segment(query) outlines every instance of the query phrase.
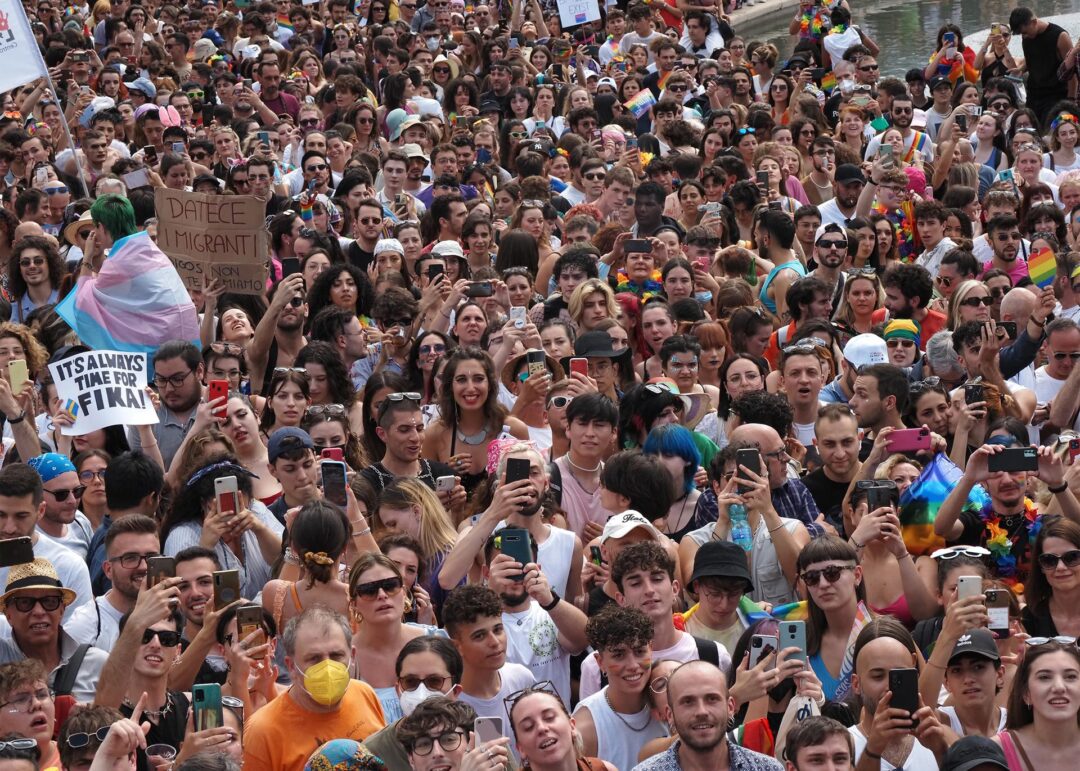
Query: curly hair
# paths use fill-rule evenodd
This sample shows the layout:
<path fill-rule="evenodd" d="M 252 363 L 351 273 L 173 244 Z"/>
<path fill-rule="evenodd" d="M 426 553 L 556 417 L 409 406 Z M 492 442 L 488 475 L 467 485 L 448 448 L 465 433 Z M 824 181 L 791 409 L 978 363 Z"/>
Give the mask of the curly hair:
<path fill-rule="evenodd" d="M 458 631 L 463 624 L 472 624 L 481 618 L 501 618 L 503 610 L 499 596 L 490 588 L 474 584 L 469 584 L 455 588 L 449 593 L 443 605 L 442 614 L 443 626 L 452 638 L 456 637 Z"/>
<path fill-rule="evenodd" d="M 619 552 L 611 567 L 611 576 L 621 593 L 623 589 L 623 580 L 628 573 L 635 571 L 644 571 L 663 570 L 673 581 L 675 576 L 675 563 L 666 550 L 658 543 L 654 541 L 646 541 L 629 546 Z"/>
<path fill-rule="evenodd" d="M 585 632 L 590 645 L 598 652 L 609 650 L 620 645 L 634 647 L 651 642 L 654 635 L 654 628 L 652 622 L 644 613 L 637 609 L 610 604 L 602 608 L 599 612 L 588 619 Z"/>
<path fill-rule="evenodd" d="M 342 273 L 348 273 L 352 278 L 356 286 L 357 296 L 354 310 L 357 316 L 370 316 L 371 310 L 374 303 L 374 293 L 365 273 L 350 263 L 333 264 L 318 276 L 308 291 L 307 301 L 309 306 L 309 318 L 313 319 L 321 309 L 331 304 L 331 289 L 333 284 Z"/>
<path fill-rule="evenodd" d="M 209 456 L 197 471 L 206 469 L 217 464 L 227 464 L 217 468 L 210 469 L 195 481 L 191 481 L 194 475 L 178 491 L 161 525 L 160 539 L 163 544 L 172 530 L 179 525 L 191 521 L 202 523 L 204 515 L 204 506 L 215 499 L 214 483 L 216 479 L 227 476 L 235 476 L 239 493 L 250 500 L 252 493 L 252 477 L 245 473 L 237 473 L 244 470 L 237 458 L 232 455 L 219 453 Z"/>
<path fill-rule="evenodd" d="M 355 401 L 356 395 L 348 372 L 341 357 L 328 342 L 311 341 L 297 353 L 294 366 L 303 367 L 310 363 L 324 367 L 326 384 L 330 403 L 345 405 L 346 411 L 351 409 Z"/>
<path fill-rule="evenodd" d="M 19 263 L 22 255 L 28 248 L 41 251 L 44 255 L 49 275 L 50 284 L 54 290 L 59 288 L 66 272 L 64 263 L 57 248 L 52 241 L 42 236 L 27 236 L 14 243 L 7 271 L 11 294 L 16 298 L 22 298 L 27 292 L 28 288 L 22 275 Z"/>
<path fill-rule="evenodd" d="M 0 322 L 0 338 L 11 337 L 19 341 L 23 349 L 29 373 L 32 379 L 44 371 L 49 356 L 45 349 L 31 333 L 28 327 L 12 322 Z"/>

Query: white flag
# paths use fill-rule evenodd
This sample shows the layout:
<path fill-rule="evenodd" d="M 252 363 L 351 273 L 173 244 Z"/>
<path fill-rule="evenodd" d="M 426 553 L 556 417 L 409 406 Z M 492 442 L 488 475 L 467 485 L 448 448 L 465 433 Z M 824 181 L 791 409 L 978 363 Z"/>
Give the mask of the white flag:
<path fill-rule="evenodd" d="M 17 0 L 0 0 L 0 91 L 7 91 L 31 82 L 47 75 L 45 66 L 21 3 Z"/>

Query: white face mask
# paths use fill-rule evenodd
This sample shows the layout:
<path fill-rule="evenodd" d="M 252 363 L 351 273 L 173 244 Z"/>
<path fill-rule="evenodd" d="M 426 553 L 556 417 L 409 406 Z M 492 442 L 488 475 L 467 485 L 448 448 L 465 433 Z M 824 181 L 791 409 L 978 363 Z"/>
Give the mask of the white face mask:
<path fill-rule="evenodd" d="M 421 682 L 417 688 L 411 691 L 402 691 L 399 697 L 399 701 L 402 711 L 405 716 L 410 716 L 420 703 L 434 696 L 444 696 L 450 692 L 445 693 L 434 690 L 430 690 Z"/>

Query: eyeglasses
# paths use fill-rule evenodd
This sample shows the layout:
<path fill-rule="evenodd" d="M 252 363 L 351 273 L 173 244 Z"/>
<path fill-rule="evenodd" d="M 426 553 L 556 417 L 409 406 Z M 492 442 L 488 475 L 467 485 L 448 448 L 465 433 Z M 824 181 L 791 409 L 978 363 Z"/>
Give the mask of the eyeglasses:
<path fill-rule="evenodd" d="M 143 631 L 142 640 L 143 645 L 149 644 L 156 636 L 162 647 L 172 648 L 178 646 L 180 641 L 180 633 L 173 630 L 157 630 L 150 628 Z"/>
<path fill-rule="evenodd" d="M 190 375 L 192 375 L 194 370 L 189 369 L 187 372 L 166 377 L 156 375 L 153 380 L 154 385 L 160 390 L 170 386 L 173 388 L 180 388 L 185 382 Z"/>
<path fill-rule="evenodd" d="M 669 682 L 669 676 L 660 676 L 649 682 L 649 687 L 652 692 L 658 694 L 665 693 Z"/>
<path fill-rule="evenodd" d="M 549 406 L 559 409 L 567 407 L 571 402 L 573 397 L 565 396 L 555 396 L 550 399 Z"/>
<path fill-rule="evenodd" d="M 942 285 L 942 286 L 947 287 L 951 286 L 953 279 L 950 277 L 948 277 L 937 275 L 934 280 Z"/>
<path fill-rule="evenodd" d="M 1023 238 L 1019 232 L 1013 232 L 1011 233 L 999 233 L 995 235 L 996 240 L 1003 241 L 1019 241 Z"/>
<path fill-rule="evenodd" d="M 1074 568 L 1080 565 L 1080 549 L 1067 550 L 1063 555 L 1058 555 L 1050 553 L 1043 553 L 1038 556 L 1038 563 L 1043 570 L 1052 570 L 1056 568 L 1061 561 L 1068 568 Z"/>
<path fill-rule="evenodd" d="M 972 297 L 963 299 L 960 304 L 963 306 L 975 308 L 981 306 L 990 307 L 993 303 L 993 298 L 988 296 L 986 297 Z"/>
<path fill-rule="evenodd" d="M 769 458 L 773 458 L 778 461 L 782 461 L 785 457 L 790 458 L 787 452 L 786 448 L 782 448 L 775 451 L 767 453 L 763 452 L 761 453 L 763 457 Z"/>
<path fill-rule="evenodd" d="M 512 693 L 503 699 L 504 708 L 511 720 L 513 708 L 520 699 L 535 693 L 545 693 L 550 695 L 559 696 L 553 682 L 549 680 L 545 680 L 526 687 Z"/>
<path fill-rule="evenodd" d="M 1063 645 L 1076 645 L 1077 641 L 1076 638 L 1064 636 L 1045 637 L 1041 636 L 1039 637 L 1031 637 L 1024 640 L 1025 644 L 1030 647 L 1034 647 L 1053 643 L 1057 643 Z"/>
<path fill-rule="evenodd" d="M 420 393 L 416 392 L 395 392 L 386 396 L 386 400 L 393 402 L 400 402 L 404 400 L 419 402 L 422 397 Z"/>
<path fill-rule="evenodd" d="M 312 405 L 307 408 L 307 414 L 318 417 L 323 415 L 338 417 L 344 416 L 346 412 L 343 404 L 329 404 L 327 405 Z"/>
<path fill-rule="evenodd" d="M 817 246 L 823 249 L 829 249 L 846 250 L 848 246 L 848 242 L 846 239 L 842 240 L 822 239 L 816 242 Z"/>
<path fill-rule="evenodd" d="M 353 590 L 353 595 L 369 599 L 374 599 L 380 591 L 384 592 L 388 597 L 394 597 L 403 590 L 403 581 L 399 576 L 385 579 L 358 584 Z"/>
<path fill-rule="evenodd" d="M 687 90 L 688 86 L 681 84 L 672 84 L 667 86 L 667 90 L 672 91 L 676 91 L 683 92 Z"/>
<path fill-rule="evenodd" d="M 934 559 L 952 560 L 960 556 L 965 556 L 975 558 L 984 558 L 990 556 L 991 552 L 983 547 L 973 546 L 957 546 L 953 547 L 948 547 L 937 550 L 930 555 Z"/>
<path fill-rule="evenodd" d="M 37 743 L 35 739 L 29 738 L 18 738 L 0 742 L 0 751 L 2 751 L 9 748 L 14 750 L 25 751 L 29 750 L 35 747 Z"/>
<path fill-rule="evenodd" d="M 84 471 L 79 473 L 79 479 L 85 483 L 88 483 L 95 480 L 99 480 L 104 483 L 106 471 L 107 470 L 103 469 L 99 471 Z"/>
<path fill-rule="evenodd" d="M 437 740 L 443 750 L 449 752 L 457 749 L 461 744 L 464 737 L 464 732 L 460 730 L 456 730 L 440 734 L 436 737 L 426 736 L 417 737 L 412 744 L 412 753 L 419 756 L 428 756 L 433 750 L 434 744 Z"/>
<path fill-rule="evenodd" d="M 41 266 L 46 264 L 46 259 L 43 257 L 20 259 L 19 263 L 20 267 Z"/>
<path fill-rule="evenodd" d="M 429 690 L 442 692 L 449 676 L 432 675 L 425 678 L 421 678 L 414 676 L 404 676 L 398 678 L 398 682 L 403 691 L 415 691 L 422 684 Z"/>
<path fill-rule="evenodd" d="M 299 125 L 303 127 L 308 126 L 317 126 L 319 122 L 319 119 L 305 119 L 299 121 Z"/>
<path fill-rule="evenodd" d="M 7 702 L 0 706 L 6 709 L 10 713 L 26 713 L 30 712 L 35 701 L 42 703 L 48 703 L 52 697 L 49 689 L 42 689 L 31 693 L 24 693 Z M 34 739 L 21 739 L 16 741 L 28 741 L 32 742 L 32 746 L 37 744 Z M 29 747 L 23 747 L 23 749 L 29 749 Z"/>
<path fill-rule="evenodd" d="M 99 742 L 104 742 L 111 728 L 111 725 L 106 725 L 101 727 L 92 733 L 85 733 L 81 732 L 69 734 L 66 740 L 69 747 L 73 749 L 79 749 L 88 746 L 91 740 L 95 739 Z"/>
<path fill-rule="evenodd" d="M 597 173 L 589 173 L 583 174 L 583 178 L 590 181 L 603 181 L 607 178 L 605 173 L 595 172 Z"/>
<path fill-rule="evenodd" d="M 108 561 L 114 563 L 119 563 L 123 568 L 130 569 L 137 568 L 143 561 L 147 561 L 153 557 L 159 556 L 159 552 L 140 553 L 132 552 L 125 553 L 117 557 L 109 558 Z"/>
<path fill-rule="evenodd" d="M 1080 360 L 1080 352 L 1056 352 L 1052 351 L 1051 354 L 1056 361 L 1062 361 L 1068 358 L 1074 361 Z"/>
<path fill-rule="evenodd" d="M 836 583 L 845 571 L 855 569 L 855 565 L 830 565 L 822 569 L 818 570 L 804 571 L 801 576 L 805 584 L 809 587 L 816 587 L 823 576 L 828 584 Z"/>
<path fill-rule="evenodd" d="M 84 485 L 80 485 L 73 488 L 68 489 L 50 490 L 46 488 L 44 491 L 49 493 L 54 497 L 57 502 L 63 502 L 67 500 L 69 495 L 73 495 L 77 499 L 81 498 L 86 488 Z"/>
<path fill-rule="evenodd" d="M 37 597 L 17 596 L 8 601 L 7 605 L 12 605 L 21 613 L 28 613 L 32 612 L 35 606 L 40 604 L 43 609 L 48 612 L 53 612 L 60 608 L 63 603 L 63 599 L 62 595 L 50 595 L 42 597 Z"/>
<path fill-rule="evenodd" d="M 446 345 L 442 343 L 435 344 L 428 344 L 420 345 L 417 352 L 421 355 L 442 354 L 446 352 Z"/>
<path fill-rule="evenodd" d="M 907 349 L 913 348 L 915 345 L 914 341 L 905 339 L 893 339 L 885 341 L 888 348 L 894 348 L 901 347 Z"/>

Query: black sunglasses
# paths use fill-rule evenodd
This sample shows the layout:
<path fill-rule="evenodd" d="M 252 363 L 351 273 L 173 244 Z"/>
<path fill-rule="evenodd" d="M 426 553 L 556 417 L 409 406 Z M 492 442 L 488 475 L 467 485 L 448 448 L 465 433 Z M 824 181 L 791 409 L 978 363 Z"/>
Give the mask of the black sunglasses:
<path fill-rule="evenodd" d="M 1054 570 L 1058 565 L 1062 561 L 1067 568 L 1073 568 L 1080 564 L 1080 549 L 1067 550 L 1064 554 L 1059 555 L 1048 553 L 1043 553 L 1039 555 L 1038 562 L 1041 568 L 1045 570 Z"/>
<path fill-rule="evenodd" d="M 403 579 L 396 577 L 358 584 L 353 591 L 354 595 L 368 599 L 376 598 L 380 590 L 390 597 L 396 596 L 403 588 Z"/>
<path fill-rule="evenodd" d="M 180 632 L 169 630 L 157 630 L 149 628 L 144 631 L 142 638 L 142 644 L 145 645 L 150 643 L 156 635 L 159 642 L 163 647 L 170 648 L 178 646 L 180 641 Z"/>

